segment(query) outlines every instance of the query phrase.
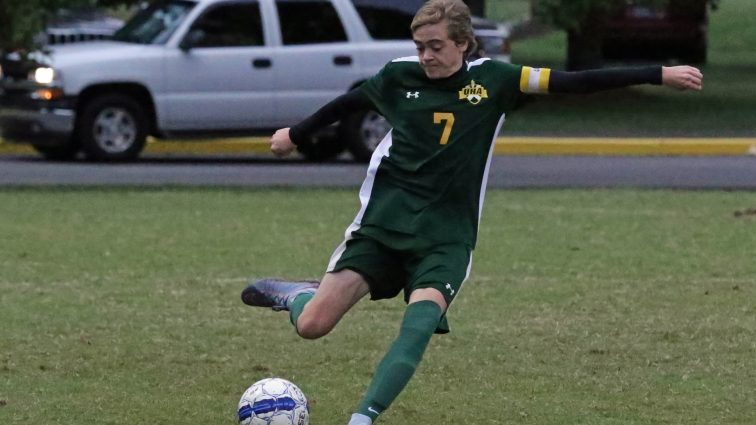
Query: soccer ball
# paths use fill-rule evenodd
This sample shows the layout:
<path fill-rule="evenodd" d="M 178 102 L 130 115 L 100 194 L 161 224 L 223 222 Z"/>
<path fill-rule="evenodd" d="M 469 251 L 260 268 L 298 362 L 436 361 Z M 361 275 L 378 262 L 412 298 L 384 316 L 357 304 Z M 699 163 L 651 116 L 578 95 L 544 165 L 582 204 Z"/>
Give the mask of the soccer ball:
<path fill-rule="evenodd" d="M 284 379 L 278 378 L 267 378 L 253 384 L 243 393 L 238 406 L 238 419 L 240 425 L 309 425 L 309 404 L 303 392 L 294 384 Z"/>

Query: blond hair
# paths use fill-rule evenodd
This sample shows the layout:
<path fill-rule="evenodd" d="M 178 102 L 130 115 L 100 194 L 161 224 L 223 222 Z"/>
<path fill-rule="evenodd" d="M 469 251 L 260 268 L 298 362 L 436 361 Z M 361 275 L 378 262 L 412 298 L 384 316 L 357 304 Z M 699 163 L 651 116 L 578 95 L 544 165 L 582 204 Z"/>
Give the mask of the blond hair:
<path fill-rule="evenodd" d="M 429 0 L 418 10 L 411 24 L 411 30 L 413 34 L 419 28 L 425 25 L 432 25 L 446 20 L 448 24 L 448 35 L 451 40 L 458 44 L 469 43 L 465 54 L 466 56 L 475 51 L 477 43 L 474 36 L 470 11 L 467 5 L 460 0 Z"/>

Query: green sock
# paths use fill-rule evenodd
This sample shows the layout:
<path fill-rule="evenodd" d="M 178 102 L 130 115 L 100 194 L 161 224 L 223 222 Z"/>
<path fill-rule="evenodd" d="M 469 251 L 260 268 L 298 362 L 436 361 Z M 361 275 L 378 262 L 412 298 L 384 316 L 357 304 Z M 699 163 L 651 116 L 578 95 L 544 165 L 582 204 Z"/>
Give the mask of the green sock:
<path fill-rule="evenodd" d="M 442 309 L 433 301 L 421 301 L 408 305 L 406 310 L 399 334 L 384 357 L 379 364 L 371 383 L 359 407 L 358 413 L 369 416 L 374 422 L 379 414 L 389 407 L 410 380 L 418 366 L 425 350 L 437 326 L 442 315 Z"/>
<path fill-rule="evenodd" d="M 292 324 L 296 327 L 296 323 L 304 308 L 307 303 L 313 298 L 314 294 L 310 293 L 302 293 L 294 298 L 289 306 L 290 314 L 290 320 Z"/>

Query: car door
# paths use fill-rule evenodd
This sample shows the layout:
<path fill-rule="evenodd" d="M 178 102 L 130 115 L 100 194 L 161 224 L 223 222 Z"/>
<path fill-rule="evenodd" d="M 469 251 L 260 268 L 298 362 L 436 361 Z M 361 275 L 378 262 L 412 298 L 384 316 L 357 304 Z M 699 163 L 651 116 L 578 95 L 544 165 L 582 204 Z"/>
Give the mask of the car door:
<path fill-rule="evenodd" d="M 338 12 L 332 3 L 326 0 L 275 0 L 280 31 L 279 47 L 274 49 L 273 58 L 273 68 L 275 72 L 276 102 L 276 124 L 282 126 L 292 125 L 315 111 L 320 107 L 337 96 L 346 92 L 358 78 L 354 44 L 348 43 L 347 33 Z"/>
<path fill-rule="evenodd" d="M 167 129 L 235 130 L 271 127 L 274 113 L 272 94 L 273 72 L 268 48 L 265 44 L 264 30 L 259 0 L 235 0 L 211 5 L 194 21 L 184 36 L 182 43 L 184 47 L 168 54 L 166 60 L 166 89 L 165 103 Z"/>

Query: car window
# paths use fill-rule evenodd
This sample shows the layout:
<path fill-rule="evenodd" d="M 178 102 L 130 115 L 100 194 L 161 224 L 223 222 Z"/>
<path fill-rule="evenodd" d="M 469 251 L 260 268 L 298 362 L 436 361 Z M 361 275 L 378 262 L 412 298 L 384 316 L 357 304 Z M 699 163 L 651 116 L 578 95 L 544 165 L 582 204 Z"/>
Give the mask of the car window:
<path fill-rule="evenodd" d="M 197 30 L 202 31 L 202 36 L 194 46 L 199 48 L 220 47 L 259 46 L 264 45 L 263 31 L 259 4 L 255 2 L 244 2 L 242 3 L 230 3 L 214 6 L 203 14 L 193 25 L 190 31 Z"/>
<path fill-rule="evenodd" d="M 168 1 L 156 2 L 138 11 L 122 28 L 115 32 L 113 39 L 117 41 L 145 44 L 164 44 L 188 15 L 195 3 L 189 1 L 177 0 L 172 1 Z"/>
<path fill-rule="evenodd" d="M 411 0 L 352 0 L 353 3 L 372 38 L 379 40 L 404 40 L 412 38 L 410 27 L 411 23 L 418 8 L 422 5 L 423 1 Z"/>
<path fill-rule="evenodd" d="M 318 43 L 326 43 L 347 41 L 346 33 L 338 14 L 330 2 L 321 0 L 278 0 L 277 5 L 281 28 L 283 44 L 288 45 L 296 45 Z"/>

